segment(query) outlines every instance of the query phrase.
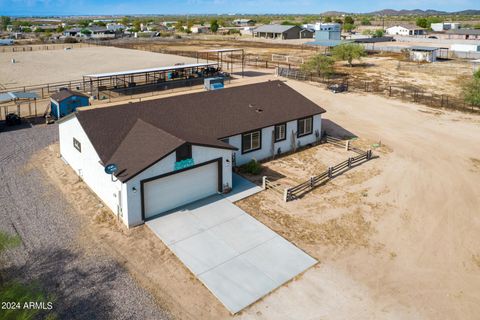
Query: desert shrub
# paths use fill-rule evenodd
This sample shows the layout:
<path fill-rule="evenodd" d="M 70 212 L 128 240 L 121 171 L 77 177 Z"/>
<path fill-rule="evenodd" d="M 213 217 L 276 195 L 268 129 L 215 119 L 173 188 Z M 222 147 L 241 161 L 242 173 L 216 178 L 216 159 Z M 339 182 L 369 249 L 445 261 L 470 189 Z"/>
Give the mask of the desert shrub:
<path fill-rule="evenodd" d="M 257 161 L 257 160 L 253 159 L 249 162 L 241 166 L 241 171 L 254 175 L 256 175 L 260 174 L 263 169 L 262 165 Z"/>
<path fill-rule="evenodd" d="M 64 39 L 64 43 L 77 43 L 78 41 L 78 40 L 72 37 L 67 37 Z"/>

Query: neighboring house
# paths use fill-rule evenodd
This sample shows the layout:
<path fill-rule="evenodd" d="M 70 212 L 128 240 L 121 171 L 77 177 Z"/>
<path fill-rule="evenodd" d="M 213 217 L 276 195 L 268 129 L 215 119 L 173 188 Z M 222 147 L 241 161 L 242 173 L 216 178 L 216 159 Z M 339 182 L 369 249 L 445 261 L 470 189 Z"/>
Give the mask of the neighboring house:
<path fill-rule="evenodd" d="M 285 40 L 292 39 L 313 38 L 314 31 L 297 26 L 287 25 L 271 24 L 269 25 L 265 25 L 258 27 L 253 30 L 253 36 L 261 38 L 281 39 Z"/>
<path fill-rule="evenodd" d="M 115 32 L 125 30 L 126 28 L 123 24 L 117 23 L 107 23 L 106 26 L 107 30 L 109 30 Z"/>
<path fill-rule="evenodd" d="M 206 33 L 210 32 L 210 28 L 209 26 L 195 25 L 190 28 L 190 31 L 195 34 L 202 33 Z"/>
<path fill-rule="evenodd" d="M 413 26 L 405 25 L 402 26 L 398 25 L 397 26 L 393 26 L 386 29 L 386 34 L 391 35 L 392 35 L 413 36 L 426 34 L 425 29 Z"/>
<path fill-rule="evenodd" d="M 321 23 L 315 25 L 315 41 L 336 40 L 341 40 L 341 25 L 337 23 Z"/>
<path fill-rule="evenodd" d="M 51 102 L 51 115 L 58 119 L 75 112 L 77 108 L 82 107 L 89 106 L 89 98 L 87 95 L 74 91 L 67 89 L 62 89 L 50 96 Z"/>
<path fill-rule="evenodd" d="M 232 21 L 235 26 L 242 27 L 246 27 L 255 25 L 255 21 L 250 19 L 236 19 Z"/>
<path fill-rule="evenodd" d="M 90 26 L 85 29 L 89 30 L 91 33 L 88 35 L 86 35 L 87 37 L 95 39 L 114 38 L 115 38 L 115 32 L 108 29 L 107 28 L 107 27 L 94 26 Z"/>
<path fill-rule="evenodd" d="M 110 107 L 78 111 L 59 121 L 60 153 L 63 158 L 99 197 L 127 226 L 132 227 L 175 208 L 217 193 L 227 192 L 232 186 L 232 168 L 247 163 L 253 159 L 260 160 L 317 142 L 321 135 L 321 114 L 326 111 L 281 81 L 269 81 L 263 83 L 253 84 L 215 91 L 209 91 Z M 104 173 L 105 167 L 117 169 L 114 175 Z"/>
<path fill-rule="evenodd" d="M 433 31 L 440 32 L 450 30 L 455 30 L 460 29 L 460 23 L 447 22 L 443 22 L 441 23 L 432 23 L 431 26 L 430 26 Z"/>
<path fill-rule="evenodd" d="M 82 35 L 81 34 L 81 30 L 83 29 L 76 27 L 65 30 L 64 29 L 63 35 L 67 37 L 74 37 Z"/>
<path fill-rule="evenodd" d="M 448 30 L 442 38 L 447 39 L 452 39 L 473 40 L 480 40 L 480 29 L 460 29 L 456 30 Z"/>
<path fill-rule="evenodd" d="M 411 61 L 420 62 L 435 62 L 437 59 L 439 48 L 432 47 L 414 46 L 409 48 L 410 58 Z"/>

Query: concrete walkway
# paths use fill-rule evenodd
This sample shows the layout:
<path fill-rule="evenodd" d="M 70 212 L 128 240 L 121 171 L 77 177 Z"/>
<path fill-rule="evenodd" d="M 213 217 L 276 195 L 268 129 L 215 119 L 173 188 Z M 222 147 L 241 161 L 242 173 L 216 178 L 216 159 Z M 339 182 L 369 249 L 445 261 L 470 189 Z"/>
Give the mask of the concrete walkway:
<path fill-rule="evenodd" d="M 146 222 L 152 230 L 189 269 L 225 306 L 231 313 L 235 314 L 315 264 L 317 261 L 249 215 L 232 203 L 255 192 L 258 187 L 252 184 L 250 189 L 245 181 L 238 180 L 245 188 L 227 196 L 215 195 L 177 209 L 166 215 Z M 237 175 L 236 179 L 243 179 Z"/>

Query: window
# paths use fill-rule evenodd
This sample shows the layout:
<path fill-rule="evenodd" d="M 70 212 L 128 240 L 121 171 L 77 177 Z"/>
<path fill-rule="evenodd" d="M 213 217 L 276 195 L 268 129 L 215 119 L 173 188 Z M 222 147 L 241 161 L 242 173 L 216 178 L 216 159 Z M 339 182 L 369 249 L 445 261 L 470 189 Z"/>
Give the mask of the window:
<path fill-rule="evenodd" d="M 245 153 L 257 150 L 261 148 L 261 132 L 259 131 L 254 131 L 252 132 L 246 133 L 242 135 L 242 153 Z"/>
<path fill-rule="evenodd" d="M 74 148 L 78 150 L 80 153 L 81 151 L 81 144 L 77 139 L 73 138 L 73 144 Z"/>
<path fill-rule="evenodd" d="M 183 144 L 183 145 L 176 149 L 176 161 L 178 162 L 184 160 L 193 158 L 192 157 L 192 148 L 191 144 Z"/>
<path fill-rule="evenodd" d="M 313 118 L 311 117 L 306 117 L 308 118 L 299 119 L 297 125 L 297 137 L 299 137 L 311 134 L 313 131 L 312 125 L 313 121 Z"/>
<path fill-rule="evenodd" d="M 275 142 L 277 142 L 282 141 L 286 139 L 286 123 L 282 124 L 275 125 Z"/>

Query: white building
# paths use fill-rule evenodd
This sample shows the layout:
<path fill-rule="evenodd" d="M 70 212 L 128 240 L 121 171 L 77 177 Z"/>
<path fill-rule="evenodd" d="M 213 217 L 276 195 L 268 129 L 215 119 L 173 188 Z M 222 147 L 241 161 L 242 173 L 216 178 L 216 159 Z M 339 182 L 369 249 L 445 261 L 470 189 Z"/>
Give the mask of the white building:
<path fill-rule="evenodd" d="M 105 108 L 92 109 L 73 113 L 59 121 L 60 151 L 63 158 L 110 209 L 129 227 L 141 224 L 146 220 L 162 215 L 167 211 L 211 195 L 228 191 L 232 187 L 232 167 L 242 165 L 254 159 L 260 160 L 314 143 L 321 138 L 321 115 L 324 110 L 282 82 L 278 81 L 268 81 L 263 83 L 241 86 L 228 89 L 191 94 Z M 107 167 L 115 172 L 112 176 L 105 173 Z"/>
<path fill-rule="evenodd" d="M 420 62 L 435 62 L 437 59 L 439 48 L 432 47 L 414 46 L 409 48 L 410 58 L 411 61 Z"/>
<path fill-rule="evenodd" d="M 115 32 L 123 30 L 127 29 L 126 28 L 123 24 L 117 23 L 109 23 L 105 25 L 108 31 L 109 30 Z"/>
<path fill-rule="evenodd" d="M 450 30 L 455 30 L 460 29 L 460 23 L 447 22 L 443 22 L 441 23 L 433 23 L 431 24 L 431 28 L 433 31 L 440 32 Z"/>
<path fill-rule="evenodd" d="M 420 28 L 411 26 L 404 26 L 396 25 L 398 26 L 393 26 L 386 29 L 386 34 L 391 35 L 411 36 L 420 35 L 424 35 L 425 33 L 425 29 Z"/>
<path fill-rule="evenodd" d="M 450 51 L 465 52 L 480 52 L 480 45 L 476 44 L 452 44 L 450 48 L 452 50 Z"/>

